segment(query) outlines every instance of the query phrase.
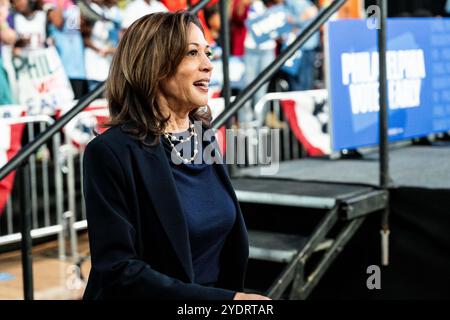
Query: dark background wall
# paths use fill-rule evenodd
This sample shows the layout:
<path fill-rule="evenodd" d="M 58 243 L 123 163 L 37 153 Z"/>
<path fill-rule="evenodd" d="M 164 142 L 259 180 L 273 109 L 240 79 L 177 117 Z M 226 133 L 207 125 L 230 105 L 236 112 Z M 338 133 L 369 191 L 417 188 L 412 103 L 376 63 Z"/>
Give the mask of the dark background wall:
<path fill-rule="evenodd" d="M 388 16 L 393 17 L 398 16 L 406 12 L 410 13 L 414 13 L 417 9 L 423 9 L 427 10 L 431 12 L 433 16 L 439 15 L 440 16 L 447 16 L 444 11 L 446 0 L 388 0 Z M 376 0 L 366 0 L 365 3 L 366 8 L 367 6 L 376 4 Z"/>
<path fill-rule="evenodd" d="M 450 191 L 412 188 L 399 188 L 391 190 L 390 210 L 391 209 L 390 265 L 386 267 L 381 267 L 381 290 L 368 290 L 366 284 L 366 279 L 370 276 L 367 272 L 367 267 L 371 265 L 380 265 L 381 256 L 380 243 L 380 229 L 381 215 L 376 213 L 369 216 L 360 229 L 350 241 L 312 293 L 310 299 L 367 299 L 371 300 L 388 299 L 450 299 Z"/>

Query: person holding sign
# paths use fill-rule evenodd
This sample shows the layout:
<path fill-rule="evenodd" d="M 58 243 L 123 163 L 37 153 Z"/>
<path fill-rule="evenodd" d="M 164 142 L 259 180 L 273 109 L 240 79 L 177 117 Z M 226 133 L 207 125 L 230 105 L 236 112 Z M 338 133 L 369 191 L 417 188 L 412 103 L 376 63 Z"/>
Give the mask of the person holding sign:
<path fill-rule="evenodd" d="M 297 72 L 292 73 L 288 73 L 288 80 L 291 91 L 295 91 L 310 90 L 314 89 L 314 63 L 316 50 L 320 43 L 320 33 L 316 32 L 310 37 L 302 47 L 300 60 Z M 283 0 L 285 8 L 288 13 L 290 23 L 294 26 L 293 32 L 296 34 L 305 27 L 307 23 L 317 15 L 318 11 L 317 7 L 310 0 Z"/>
<path fill-rule="evenodd" d="M 267 8 L 263 2 L 259 0 L 254 0 L 249 6 L 247 18 L 247 23 L 248 31 L 244 43 L 245 52 L 244 59 L 244 63 L 246 67 L 245 82 L 247 86 L 250 83 L 275 59 L 276 41 L 268 35 L 271 30 L 267 30 L 262 26 L 268 26 L 273 25 L 272 19 L 277 18 L 277 13 L 271 14 L 271 11 L 267 11 Z M 268 83 L 266 83 L 255 93 L 250 103 L 247 103 L 238 114 L 239 121 L 244 123 L 254 120 L 253 109 L 254 106 L 268 90 Z"/>
<path fill-rule="evenodd" d="M 15 54 L 25 54 L 30 50 L 40 49 L 45 48 L 47 39 L 46 25 L 47 23 L 47 14 L 43 11 L 39 2 L 31 0 L 13 0 L 12 3 L 14 11 L 10 18 L 13 29 L 16 31 L 18 38 L 15 44 Z"/>
<path fill-rule="evenodd" d="M 85 69 L 89 92 L 93 90 L 100 83 L 106 80 L 113 54 L 118 41 L 118 35 L 120 27 L 121 13 L 117 6 L 117 0 L 95 0 L 90 3 L 90 8 L 103 18 L 93 21 L 81 16 L 80 27 L 85 47 L 84 53 Z"/>
<path fill-rule="evenodd" d="M 84 54 L 84 46 L 80 28 L 80 8 L 71 0 L 44 0 L 49 9 L 49 25 L 48 23 L 49 36 L 54 40 L 56 48 L 60 57 L 66 73 L 69 79 L 74 95 L 74 99 L 79 99 L 87 93 L 87 87 Z"/>
<path fill-rule="evenodd" d="M 212 71 L 210 46 L 205 39 L 201 24 L 194 15 L 185 11 L 174 13 L 155 13 L 142 17 L 131 25 L 124 34 L 114 55 L 107 81 L 106 93 L 110 115 L 109 129 L 95 138 L 87 145 L 84 155 L 84 189 L 92 266 L 84 299 L 207 299 L 266 300 L 264 296 L 242 292 L 249 251 L 246 228 L 237 199 L 224 165 L 219 163 L 208 164 L 206 152 L 198 152 L 200 148 L 210 146 L 200 132 L 210 126 L 210 110 L 207 106 L 209 81 Z"/>

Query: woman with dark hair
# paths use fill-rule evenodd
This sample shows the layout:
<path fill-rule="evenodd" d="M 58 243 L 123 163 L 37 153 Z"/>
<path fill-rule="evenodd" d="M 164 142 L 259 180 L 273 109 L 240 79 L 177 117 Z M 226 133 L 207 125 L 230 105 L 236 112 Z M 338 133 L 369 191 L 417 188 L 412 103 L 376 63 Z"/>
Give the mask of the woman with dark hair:
<path fill-rule="evenodd" d="M 186 12 L 172 13 L 155 13 L 139 19 L 127 29 L 115 53 L 107 82 L 106 94 L 111 117 L 108 130 L 91 141 L 86 148 L 84 158 L 84 187 L 92 266 L 84 297 L 88 299 L 127 298 L 172 299 L 269 299 L 260 295 L 242 293 L 248 255 L 247 232 L 237 200 L 224 166 L 216 161 L 220 154 L 215 152 L 213 164 L 199 149 L 216 145 L 203 140 L 201 132 L 208 129 L 211 116 L 208 107 L 208 83 L 211 76 L 210 49 L 197 18 Z"/>

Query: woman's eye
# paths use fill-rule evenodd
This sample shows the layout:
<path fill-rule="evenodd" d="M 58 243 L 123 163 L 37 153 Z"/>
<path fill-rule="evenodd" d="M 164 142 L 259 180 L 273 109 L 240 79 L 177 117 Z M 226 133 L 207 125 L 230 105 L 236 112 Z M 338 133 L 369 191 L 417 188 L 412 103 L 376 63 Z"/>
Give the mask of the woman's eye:
<path fill-rule="evenodd" d="M 199 52 L 197 50 L 192 50 L 188 52 L 188 55 L 190 56 L 194 56 Z"/>
<path fill-rule="evenodd" d="M 198 50 L 192 50 L 190 51 L 189 51 L 187 55 L 190 56 L 197 56 L 199 52 Z M 210 51 L 209 51 L 205 53 L 208 58 L 211 59 L 213 55 L 214 54 Z"/>

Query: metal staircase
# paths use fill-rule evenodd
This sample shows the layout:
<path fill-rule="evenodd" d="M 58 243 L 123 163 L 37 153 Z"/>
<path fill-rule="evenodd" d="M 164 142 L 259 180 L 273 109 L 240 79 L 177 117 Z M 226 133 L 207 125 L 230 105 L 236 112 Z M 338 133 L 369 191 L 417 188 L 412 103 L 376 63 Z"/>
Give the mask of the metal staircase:
<path fill-rule="evenodd" d="M 293 299 L 306 299 L 334 260 L 361 225 L 368 214 L 384 209 L 387 205 L 388 195 L 386 191 L 371 187 L 357 185 L 324 183 L 282 179 L 278 178 L 240 178 L 232 180 L 239 201 L 245 208 L 259 204 L 256 211 L 248 210 L 243 210 L 249 231 L 250 259 L 254 260 L 278 263 L 280 271 L 271 281 L 270 287 L 265 289 L 265 293 L 274 299 L 286 298 Z M 305 211 L 315 210 L 313 214 L 318 216 L 310 227 L 310 231 L 300 230 L 296 231 L 292 218 L 288 218 L 285 212 L 288 208 L 296 216 L 295 220 L 307 220 Z M 315 255 L 314 267 L 308 269 L 307 266 Z M 274 223 L 274 215 L 280 220 L 276 227 L 270 228 Z M 269 227 L 270 231 L 257 229 L 264 225 Z M 271 218 L 266 215 L 267 210 L 272 212 Z M 279 232 L 283 229 L 287 232 Z M 255 272 L 254 268 L 249 272 Z"/>

